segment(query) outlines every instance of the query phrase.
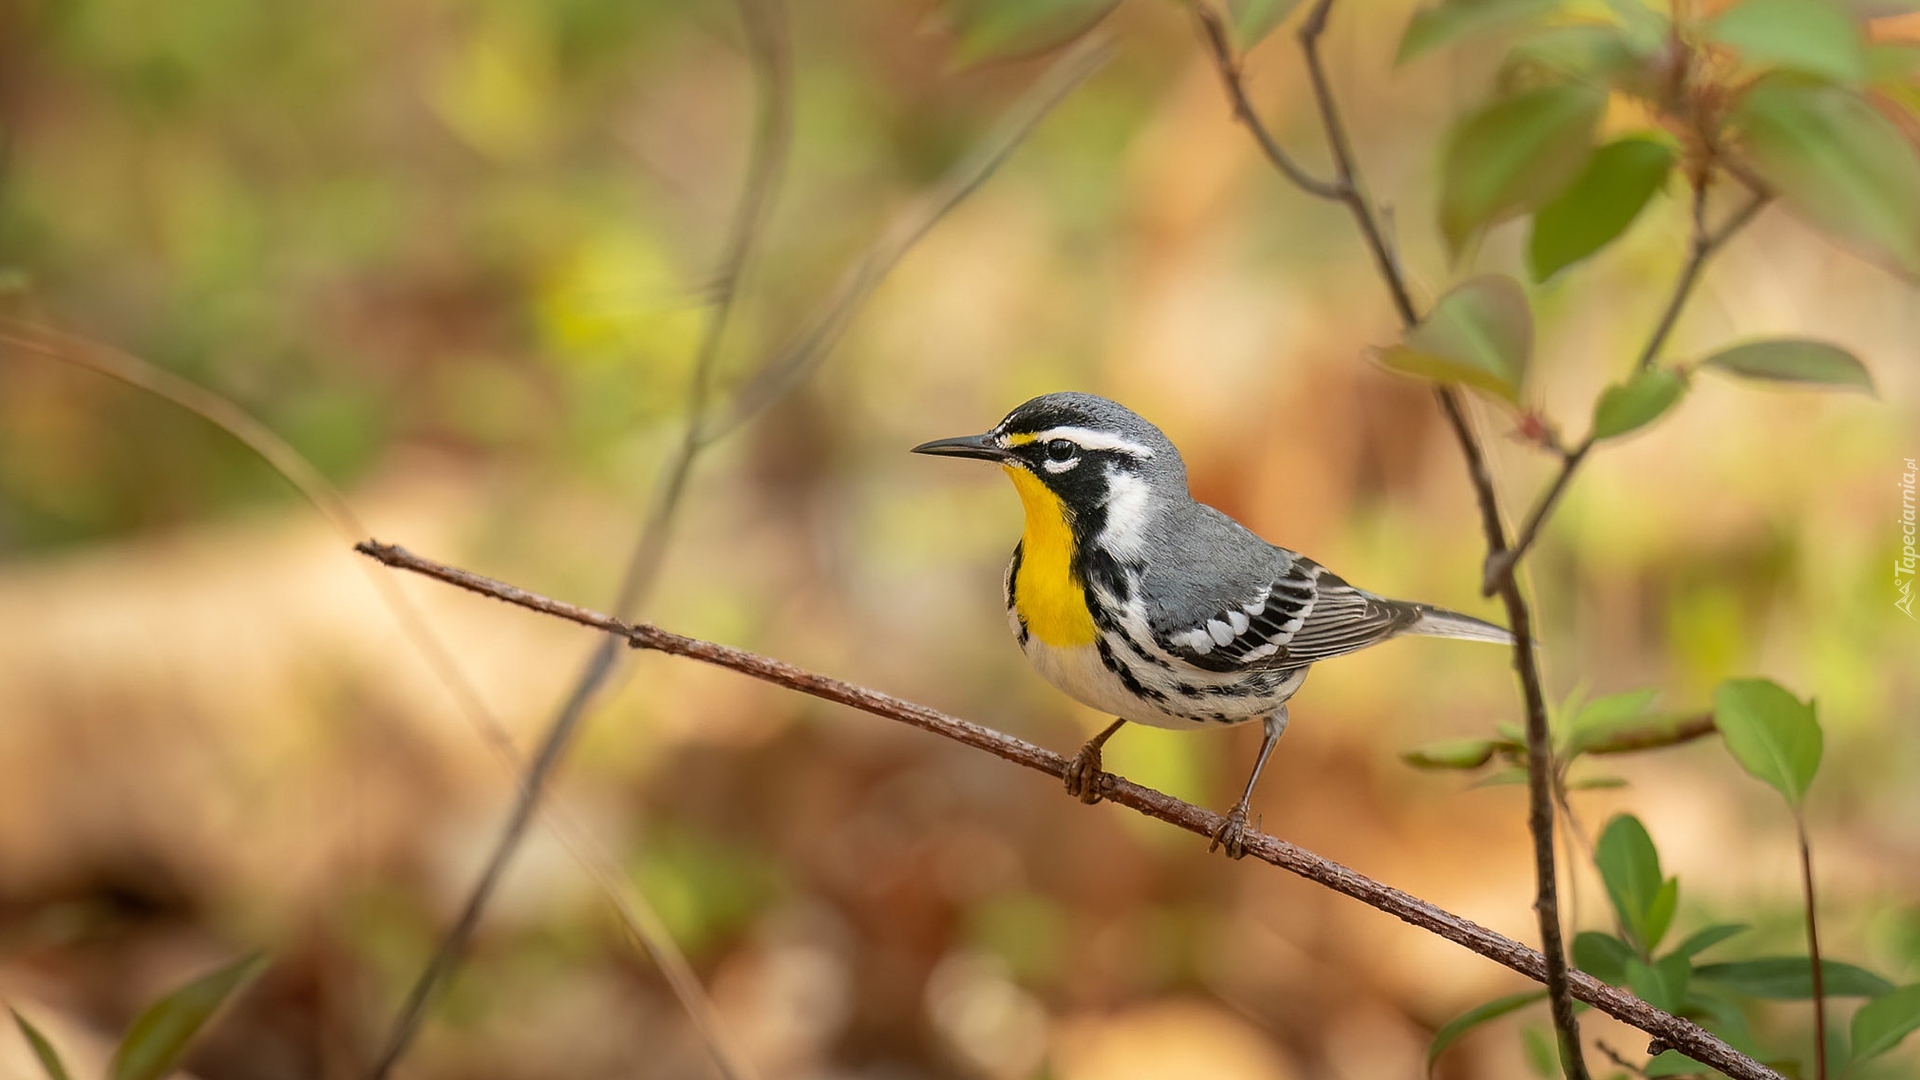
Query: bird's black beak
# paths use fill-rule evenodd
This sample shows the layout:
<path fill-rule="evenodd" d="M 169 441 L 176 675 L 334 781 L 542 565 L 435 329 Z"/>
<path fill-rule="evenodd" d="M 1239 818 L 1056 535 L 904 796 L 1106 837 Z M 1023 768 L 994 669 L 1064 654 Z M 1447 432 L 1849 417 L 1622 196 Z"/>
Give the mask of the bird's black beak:
<path fill-rule="evenodd" d="M 972 458 L 1005 463 L 1012 456 L 999 446 L 991 434 L 957 437 L 935 440 L 913 447 L 911 453 Z"/>

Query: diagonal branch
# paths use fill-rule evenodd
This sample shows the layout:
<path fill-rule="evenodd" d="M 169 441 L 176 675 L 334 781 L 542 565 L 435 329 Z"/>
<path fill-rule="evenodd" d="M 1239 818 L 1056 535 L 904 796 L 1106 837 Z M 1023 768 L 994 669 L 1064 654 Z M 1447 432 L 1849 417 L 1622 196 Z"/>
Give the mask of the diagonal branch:
<path fill-rule="evenodd" d="M 785 150 L 791 117 L 783 14 L 776 0 L 740 0 L 761 81 L 763 119 L 715 289 L 715 305 L 698 351 L 683 436 L 662 470 L 644 525 L 630 557 L 614 607 L 624 617 L 643 605 L 663 566 L 672 527 L 698 455 L 711 443 L 754 417 L 799 382 L 823 359 L 872 291 L 906 252 L 951 210 L 978 189 L 1044 117 L 1107 58 L 1105 47 L 1085 41 L 1057 62 L 1016 105 L 1007 118 L 927 196 L 898 218 L 829 296 L 819 317 L 796 342 L 772 355 L 723 408 L 712 407 L 712 380 L 721 340 L 743 270 L 758 235 Z M 453 973 L 478 926 L 490 897 L 536 814 L 543 793 L 587 711 L 620 659 L 616 641 L 599 642 L 547 728 L 509 817 L 461 913 L 410 992 L 369 1080 L 383 1080 L 407 1048 L 437 987 Z M 696 1012 L 695 1023 L 714 1030 L 708 1041 L 722 1070 L 733 1080 L 752 1075 L 738 1053 L 728 1053 L 715 1021 Z M 668 978 L 698 982 L 667 938 Z"/>
<path fill-rule="evenodd" d="M 1066 757 L 999 731 L 921 705 L 736 648 L 678 635 L 647 623 L 634 624 L 412 554 L 404 548 L 368 540 L 355 549 L 388 566 L 420 574 L 475 593 L 606 632 L 636 648 L 691 659 L 918 728 L 1039 772 L 1063 778 L 1069 763 Z M 1546 962 L 1539 952 L 1417 897 L 1379 882 L 1307 850 L 1264 833 L 1249 832 L 1246 851 L 1262 861 L 1322 885 L 1464 947 L 1538 982 L 1545 978 Z M 1573 996 L 1736 1080 L 1781 1080 L 1779 1074 L 1745 1056 L 1694 1023 L 1659 1010 L 1631 994 L 1575 971 L 1568 980 Z M 1223 820 L 1216 813 L 1104 772 L 1099 779 L 1103 799 L 1208 838 Z"/>

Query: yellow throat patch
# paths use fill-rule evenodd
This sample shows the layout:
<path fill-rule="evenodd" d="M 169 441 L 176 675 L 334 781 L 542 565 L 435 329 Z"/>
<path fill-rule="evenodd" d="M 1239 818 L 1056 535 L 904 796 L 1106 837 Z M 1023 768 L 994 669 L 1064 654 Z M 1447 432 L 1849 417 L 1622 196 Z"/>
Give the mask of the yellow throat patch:
<path fill-rule="evenodd" d="M 1073 572 L 1074 541 L 1062 502 L 1041 480 L 1022 468 L 1003 465 L 1020 496 L 1025 513 L 1021 563 L 1014 587 L 1014 608 L 1032 635 L 1051 647 L 1072 647 L 1093 644 L 1097 631 L 1085 602 L 1084 585 Z"/>

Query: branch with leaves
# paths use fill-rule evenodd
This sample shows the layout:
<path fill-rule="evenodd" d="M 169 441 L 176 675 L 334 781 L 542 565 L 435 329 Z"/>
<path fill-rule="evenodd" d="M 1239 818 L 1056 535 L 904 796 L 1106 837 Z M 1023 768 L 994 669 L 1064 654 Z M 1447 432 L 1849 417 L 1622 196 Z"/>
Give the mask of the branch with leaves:
<path fill-rule="evenodd" d="M 1490 29 L 1514 29 L 1520 38 L 1499 70 L 1495 100 L 1458 121 L 1447 140 L 1439 212 L 1439 228 L 1456 259 L 1486 230 L 1511 216 L 1532 216 L 1526 259 L 1534 281 L 1543 281 L 1594 255 L 1625 232 L 1678 168 L 1691 188 L 1692 236 L 1686 260 L 1628 379 L 1598 398 L 1588 436 L 1570 449 L 1525 399 L 1534 324 L 1524 288 L 1503 275 L 1475 276 L 1445 293 L 1423 317 L 1362 185 L 1318 47 L 1333 0 L 1317 0 L 1297 33 L 1337 176 L 1320 182 L 1297 164 L 1260 121 L 1245 88 L 1238 54 L 1283 22 L 1292 5 L 1232 0 L 1224 17 L 1202 0 L 1193 0 L 1202 35 L 1238 118 L 1277 169 L 1306 193 L 1348 205 L 1406 329 L 1404 339 L 1377 354 L 1386 367 L 1431 380 L 1468 465 L 1488 544 L 1481 590 L 1500 597 L 1507 611 L 1525 706 L 1525 729 L 1450 748 L 1473 768 L 1498 753 L 1525 766 L 1500 775 L 1526 780 L 1537 873 L 1536 908 L 1549 967 L 1548 996 L 1563 1071 L 1574 1080 L 1586 1076 L 1562 960 L 1554 855 L 1554 804 L 1569 814 L 1567 767 L 1584 746 L 1555 745 L 1532 640 L 1531 613 L 1515 574 L 1574 475 L 1598 442 L 1639 431 L 1679 403 L 1695 368 L 1705 366 L 1753 379 L 1872 389 L 1865 367 L 1838 346 L 1798 339 L 1751 342 L 1723 350 L 1694 365 L 1656 365 L 1709 260 L 1759 213 L 1776 191 L 1813 220 L 1912 277 L 1920 274 L 1920 158 L 1854 87 L 1870 75 L 1866 55 L 1825 85 L 1802 78 L 1809 60 L 1829 60 L 1836 35 L 1862 40 L 1856 17 L 1814 2 L 1783 13 L 1743 4 L 1703 27 L 1679 27 L 1636 3 L 1613 4 L 1605 21 L 1569 16 L 1555 2 L 1489 6 L 1469 0 L 1444 0 L 1417 13 L 1400 41 L 1398 64 Z M 1509 544 L 1482 447 L 1464 417 L 1454 386 L 1472 388 L 1517 411 L 1521 435 L 1557 455 L 1560 467 Z M 1615 96 L 1634 98 L 1661 128 L 1597 144 L 1607 102 Z M 1724 179 L 1746 188 L 1749 198 L 1718 227 L 1708 227 L 1709 191 Z M 1726 61 L 1744 50 L 1782 72 L 1756 75 Z M 1712 725 L 1676 726 L 1672 743 L 1704 734 Z M 1813 935 L 1811 873 L 1806 872 L 1810 941 Z M 1813 19 L 1817 26 L 1781 27 L 1780 19 Z"/>
<path fill-rule="evenodd" d="M 1004 733 L 921 705 L 732 647 L 679 635 L 645 623 L 631 623 L 419 556 L 397 546 L 365 540 L 356 549 L 388 566 L 417 573 L 474 593 L 614 635 L 632 647 L 700 661 L 805 694 L 907 724 L 1050 776 L 1065 777 L 1068 758 Z M 1264 833 L 1249 832 L 1245 850 L 1254 858 L 1320 884 L 1456 943 L 1538 982 L 1547 976 L 1543 954 L 1419 898 L 1376 881 L 1304 849 Z M 1569 990 L 1579 1000 L 1647 1033 L 1657 1044 L 1676 1048 L 1738 1080 L 1779 1080 L 1779 1075 L 1699 1026 L 1588 975 L 1576 972 L 1569 974 Z M 1102 798 L 1209 839 L 1223 820 L 1219 814 L 1104 772 L 1098 782 Z"/>

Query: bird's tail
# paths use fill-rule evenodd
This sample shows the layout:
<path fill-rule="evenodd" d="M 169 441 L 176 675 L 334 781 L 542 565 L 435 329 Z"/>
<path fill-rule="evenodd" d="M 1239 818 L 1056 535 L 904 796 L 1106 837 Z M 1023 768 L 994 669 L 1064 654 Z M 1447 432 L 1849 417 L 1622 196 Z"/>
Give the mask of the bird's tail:
<path fill-rule="evenodd" d="M 1407 633 L 1511 645 L 1514 639 L 1508 630 L 1488 622 L 1462 614 L 1422 604 L 1414 604 L 1419 617 L 1406 629 Z"/>

